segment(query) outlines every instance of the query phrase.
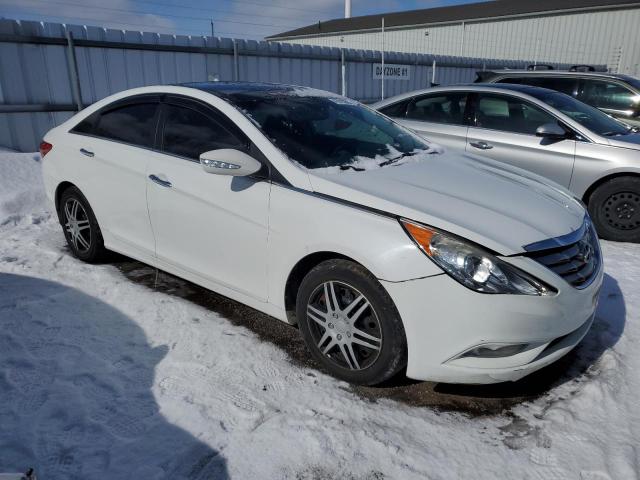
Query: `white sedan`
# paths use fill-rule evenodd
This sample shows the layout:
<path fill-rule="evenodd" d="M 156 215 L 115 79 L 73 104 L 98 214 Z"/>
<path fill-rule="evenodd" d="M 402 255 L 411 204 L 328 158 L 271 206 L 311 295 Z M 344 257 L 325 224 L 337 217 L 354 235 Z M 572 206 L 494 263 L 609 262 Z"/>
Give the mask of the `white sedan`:
<path fill-rule="evenodd" d="M 101 100 L 47 133 L 41 145 L 46 189 L 55 206 L 71 252 L 84 261 L 95 262 L 111 249 L 220 293 L 291 324 L 297 324 L 313 356 L 327 370 L 341 379 L 360 384 L 379 384 L 406 368 L 406 375 L 414 379 L 464 383 L 491 383 L 518 379 L 558 359 L 576 345 L 591 327 L 603 273 L 599 244 L 585 208 L 569 192 L 537 176 L 499 163 L 447 152 L 361 104 L 327 92 L 285 85 L 234 83 L 205 83 L 137 88 Z"/>

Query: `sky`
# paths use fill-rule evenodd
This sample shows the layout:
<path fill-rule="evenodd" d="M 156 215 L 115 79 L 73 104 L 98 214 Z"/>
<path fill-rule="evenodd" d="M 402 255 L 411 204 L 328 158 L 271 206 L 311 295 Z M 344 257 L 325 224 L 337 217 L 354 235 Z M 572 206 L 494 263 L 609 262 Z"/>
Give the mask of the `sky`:
<path fill-rule="evenodd" d="M 0 17 L 24 20 L 31 20 L 90 25 L 129 30 L 190 35 L 211 35 L 212 25 L 215 36 L 253 39 L 258 40 L 264 37 L 314 23 L 344 16 L 344 0 L 298 0 L 294 1 L 280 0 L 125 0 L 61 0 L 0 0 Z M 473 0 L 352 0 L 352 16 L 426 8 L 474 2 Z"/>

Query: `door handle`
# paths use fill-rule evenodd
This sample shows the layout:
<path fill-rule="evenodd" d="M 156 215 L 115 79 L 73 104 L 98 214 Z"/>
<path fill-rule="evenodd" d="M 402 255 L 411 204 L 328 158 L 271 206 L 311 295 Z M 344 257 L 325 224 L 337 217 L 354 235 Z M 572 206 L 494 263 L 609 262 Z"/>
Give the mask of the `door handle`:
<path fill-rule="evenodd" d="M 80 151 L 83 155 L 90 157 L 94 157 L 94 152 L 87 150 L 83 148 L 81 148 Z"/>
<path fill-rule="evenodd" d="M 493 147 L 494 146 L 484 141 L 478 141 L 476 142 L 470 142 L 470 145 L 476 148 L 484 150 L 492 149 Z"/>
<path fill-rule="evenodd" d="M 170 181 L 161 179 L 157 176 L 153 174 L 151 174 L 150 176 L 149 174 L 149 179 L 155 183 L 161 186 L 168 188 L 172 187 L 172 183 Z"/>

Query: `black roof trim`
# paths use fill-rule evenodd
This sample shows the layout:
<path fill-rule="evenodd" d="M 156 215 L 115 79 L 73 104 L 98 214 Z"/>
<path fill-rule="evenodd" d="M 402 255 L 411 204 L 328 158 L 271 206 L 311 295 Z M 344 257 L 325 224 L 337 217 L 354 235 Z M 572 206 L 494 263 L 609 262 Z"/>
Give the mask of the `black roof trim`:
<path fill-rule="evenodd" d="M 385 28 L 403 27 L 428 24 L 469 21 L 492 18 L 575 10 L 620 8 L 629 7 L 640 7 L 640 2 L 625 0 L 538 0 L 534 2 L 530 0 L 496 0 L 484 2 L 450 6 L 354 17 L 345 19 L 335 19 L 265 37 L 272 40 L 276 39 L 374 29 L 379 29 L 383 16 L 385 20 Z"/>

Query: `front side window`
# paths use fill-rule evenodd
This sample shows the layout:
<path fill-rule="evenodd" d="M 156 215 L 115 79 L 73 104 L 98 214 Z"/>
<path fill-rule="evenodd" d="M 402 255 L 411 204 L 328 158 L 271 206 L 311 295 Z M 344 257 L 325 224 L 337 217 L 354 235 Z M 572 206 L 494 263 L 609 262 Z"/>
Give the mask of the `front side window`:
<path fill-rule="evenodd" d="M 158 105 L 155 103 L 141 103 L 117 107 L 100 113 L 95 120 L 93 128 L 92 134 L 99 137 L 148 148 L 153 148 L 156 126 L 156 116 Z"/>
<path fill-rule="evenodd" d="M 162 148 L 165 152 L 195 160 L 199 160 L 200 155 L 205 152 L 218 149 L 246 149 L 247 144 L 223 125 L 221 121 L 194 109 L 176 105 L 166 104 L 164 112 L 164 125 L 162 141 Z"/>
<path fill-rule="evenodd" d="M 480 94 L 475 113 L 475 126 L 482 128 L 522 134 L 535 135 L 536 129 L 540 126 L 547 123 L 556 123 L 557 119 L 552 115 L 537 107 L 529 103 L 518 98 L 500 95 L 486 94 Z"/>
<path fill-rule="evenodd" d="M 640 102 L 640 97 L 625 87 L 616 83 L 599 80 L 583 80 L 577 98 L 581 101 L 595 107 L 600 108 L 623 111 L 636 111 Z"/>
<path fill-rule="evenodd" d="M 464 116 L 467 94 L 463 92 L 452 92 L 433 95 L 429 95 L 415 98 L 413 102 L 408 106 L 406 118 L 426 122 L 450 124 L 460 125 L 464 124 Z"/>
<path fill-rule="evenodd" d="M 623 135 L 630 132 L 629 128 L 609 116 L 596 108 L 586 104 L 566 95 L 555 92 L 538 91 L 529 93 L 546 104 L 558 110 L 586 128 L 599 135 L 608 136 Z"/>

